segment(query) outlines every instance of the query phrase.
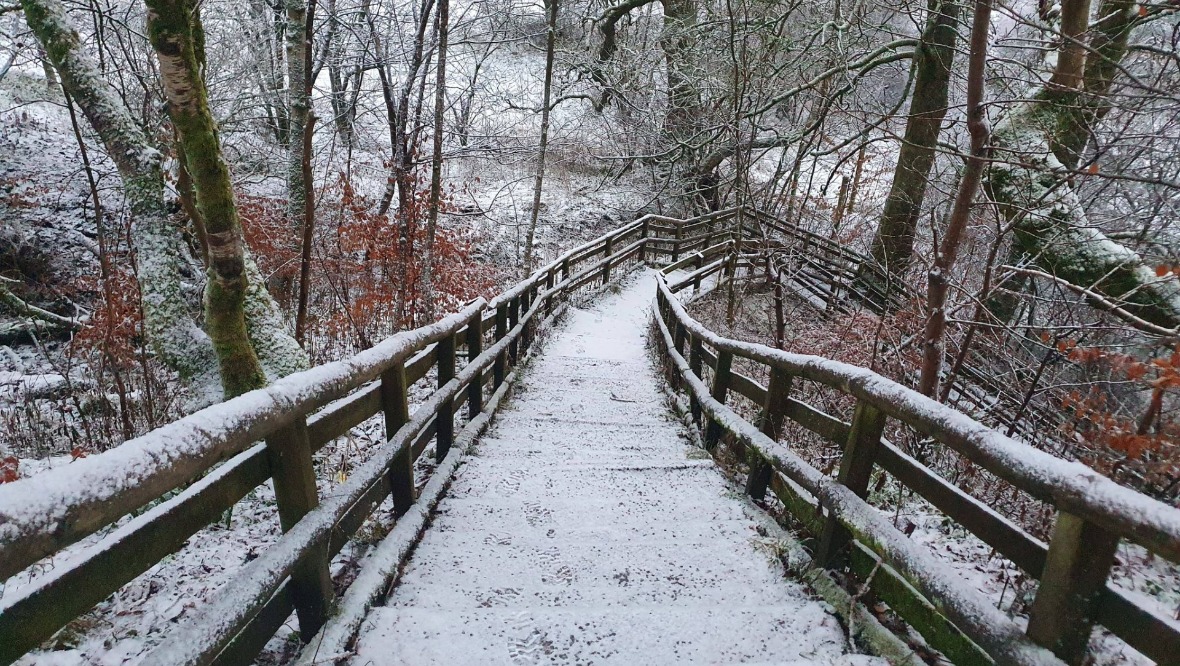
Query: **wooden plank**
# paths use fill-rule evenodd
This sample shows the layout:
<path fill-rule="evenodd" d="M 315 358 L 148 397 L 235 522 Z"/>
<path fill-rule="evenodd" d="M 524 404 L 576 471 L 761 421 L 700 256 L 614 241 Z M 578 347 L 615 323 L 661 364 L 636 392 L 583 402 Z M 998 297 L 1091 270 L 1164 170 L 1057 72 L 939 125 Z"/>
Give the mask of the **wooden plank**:
<path fill-rule="evenodd" d="M 301 419 L 267 437 L 266 443 L 281 526 L 284 532 L 291 530 L 303 516 L 319 505 L 315 471 L 305 419 Z M 316 633 L 326 620 L 329 608 L 334 599 L 334 592 L 328 568 L 327 543 L 311 548 L 303 554 L 291 575 L 294 585 L 293 594 L 301 637 L 306 641 Z"/>
<path fill-rule="evenodd" d="M 746 398 L 758 405 L 764 405 L 767 394 L 767 390 L 751 377 L 735 372 L 731 372 L 730 389 L 733 392 Z"/>
<path fill-rule="evenodd" d="M 437 345 L 433 344 L 414 356 L 405 363 L 406 378 L 409 385 L 411 385 L 426 377 L 430 369 L 434 364 L 436 360 L 436 349 Z"/>
<path fill-rule="evenodd" d="M 1119 541 L 1119 536 L 1067 511 L 1059 511 L 1040 584 L 1031 609 L 1027 634 L 1038 644 L 1048 648 L 1067 663 L 1078 666 L 1084 662 L 1099 600 L 1114 561 Z"/>
<path fill-rule="evenodd" d="M 212 663 L 216 666 L 245 666 L 253 663 L 257 656 L 294 610 L 293 586 L 289 578 L 262 608 L 242 629 Z M 372 512 L 390 492 L 390 482 L 388 477 L 381 477 L 346 514 L 333 531 L 328 547 L 329 554 L 334 557 L 360 528 Z"/>
<path fill-rule="evenodd" d="M 794 399 L 790 399 L 785 412 L 786 416 L 811 431 L 830 441 L 837 443 L 842 443 L 847 441 L 852 426 L 804 402 Z"/>
<path fill-rule="evenodd" d="M 876 554 L 859 542 L 854 542 L 850 551 L 849 563 L 852 571 L 862 583 L 867 580 L 871 591 L 920 634 L 926 642 L 949 658 L 950 662 L 959 666 L 989 666 L 994 663 L 986 653 L 893 569 L 881 561 Z"/>
<path fill-rule="evenodd" d="M 416 460 L 421 456 L 434 436 L 436 431 L 436 420 L 431 420 L 427 426 L 423 428 L 421 432 L 416 435 L 411 449 L 412 453 L 412 458 Z"/>
<path fill-rule="evenodd" d="M 1180 649 L 1180 634 L 1175 621 L 1147 609 L 1121 591 L 1108 584 L 1103 591 L 1097 608 L 1096 619 L 1109 630 L 1133 648 L 1159 664 L 1176 664 Z"/>
<path fill-rule="evenodd" d="M 771 478 L 769 489 L 783 504 L 788 511 L 807 533 L 814 537 L 818 537 L 822 532 L 824 523 L 820 512 L 820 508 L 815 498 L 780 472 L 775 471 Z"/>
<path fill-rule="evenodd" d="M 308 436 L 313 452 L 317 451 L 327 443 L 342 435 L 374 415 L 381 409 L 380 383 L 374 383 L 362 388 L 351 396 L 335 403 L 308 418 Z"/>
<path fill-rule="evenodd" d="M 294 601 L 293 586 L 289 578 L 260 610 L 217 656 L 212 662 L 213 666 L 247 666 L 254 663 L 257 656 L 273 636 L 283 625 L 294 610 Z"/>

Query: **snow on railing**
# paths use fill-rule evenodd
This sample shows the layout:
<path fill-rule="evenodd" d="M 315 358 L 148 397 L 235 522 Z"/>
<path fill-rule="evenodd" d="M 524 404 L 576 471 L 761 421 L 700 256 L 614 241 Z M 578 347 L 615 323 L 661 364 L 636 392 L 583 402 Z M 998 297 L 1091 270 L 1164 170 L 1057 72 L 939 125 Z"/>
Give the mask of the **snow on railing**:
<path fill-rule="evenodd" d="M 940 650 L 968 655 L 980 648 L 999 663 L 1042 663 L 1054 653 L 1072 664 L 1084 660 L 1092 625 L 1099 622 L 1139 651 L 1164 664 L 1180 653 L 1180 624 L 1141 605 L 1106 582 L 1120 538 L 1130 540 L 1174 562 L 1180 562 L 1180 510 L 1117 484 L 1080 463 L 1062 460 L 987 427 L 964 414 L 864 368 L 816 356 L 798 354 L 721 337 L 691 317 L 674 292 L 712 272 L 734 280 L 735 265 L 712 263 L 709 271 L 698 269 L 671 286 L 662 277 L 659 283 L 657 322 L 674 387 L 687 386 L 694 418 L 703 423 L 705 445 L 713 449 L 725 435 L 757 458 L 748 475 L 747 492 L 760 499 L 770 485 L 803 526 L 813 528 L 819 541 L 813 562 L 828 569 L 850 566 L 868 579 L 864 582 Z M 1041 582 L 1027 633 L 977 591 L 918 547 L 865 501 L 873 467 L 881 467 Z M 881 438 L 889 417 L 936 440 L 1033 497 L 1052 504 L 1060 512 L 1049 548 Z M 837 479 L 824 476 L 771 436 L 781 432 L 786 417 L 845 448 Z M 789 396 L 792 377 L 812 381 L 858 399 L 851 422 L 843 422 Z M 761 407 L 760 428 L 745 421 L 725 403 L 731 394 L 745 396 Z M 767 367 L 771 379 L 768 388 L 731 369 L 735 356 Z M 724 249 L 692 258 L 698 266 Z M 703 369 L 712 367 L 712 383 L 707 386 Z M 937 614 L 955 623 L 949 631 Z M 817 520 L 820 506 L 827 516 Z"/>
<path fill-rule="evenodd" d="M 306 638 L 321 628 L 334 601 L 328 563 L 385 497 L 392 496 L 398 516 L 415 508 L 413 462 L 434 438 L 436 456 L 444 462 L 454 441 L 468 441 L 489 422 L 487 409 L 497 404 L 514 365 L 527 351 L 539 323 L 573 291 L 609 280 L 612 268 L 645 259 L 645 217 L 565 253 L 488 303 L 481 299 L 431 325 L 398 334 L 357 355 L 286 377 L 267 387 L 194 413 L 113 449 L 0 487 L 0 582 L 155 501 L 159 503 L 91 545 L 71 549 L 66 564 L 52 567 L 0 601 L 0 664 L 9 664 L 171 553 L 260 484 L 273 477 L 284 536 L 229 583 L 228 591 L 183 625 L 183 636 L 169 636 L 148 663 L 249 663 L 294 609 Z M 346 483 L 320 502 L 312 459 L 314 451 L 376 413 L 384 413 L 388 441 Z M 408 386 L 426 377 L 435 368 L 439 388 L 411 416 L 408 406 Z M 466 427 L 454 433 L 455 404 L 468 402 Z M 456 368 L 456 348 L 468 349 L 468 363 Z M 490 382 L 494 399 L 484 405 L 485 385 Z"/>

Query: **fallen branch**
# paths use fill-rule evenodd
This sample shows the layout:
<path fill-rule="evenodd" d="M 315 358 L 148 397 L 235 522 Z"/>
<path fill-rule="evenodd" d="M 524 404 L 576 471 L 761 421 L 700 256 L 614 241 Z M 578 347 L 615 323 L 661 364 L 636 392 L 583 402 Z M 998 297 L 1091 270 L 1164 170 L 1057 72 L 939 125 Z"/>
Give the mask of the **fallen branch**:
<path fill-rule="evenodd" d="M 56 328 L 63 328 L 71 331 L 81 329 L 82 322 L 54 313 L 29 303 L 17 296 L 8 289 L 3 281 L 10 281 L 6 279 L 0 282 L 0 302 L 7 306 L 20 316 L 38 320 Z"/>

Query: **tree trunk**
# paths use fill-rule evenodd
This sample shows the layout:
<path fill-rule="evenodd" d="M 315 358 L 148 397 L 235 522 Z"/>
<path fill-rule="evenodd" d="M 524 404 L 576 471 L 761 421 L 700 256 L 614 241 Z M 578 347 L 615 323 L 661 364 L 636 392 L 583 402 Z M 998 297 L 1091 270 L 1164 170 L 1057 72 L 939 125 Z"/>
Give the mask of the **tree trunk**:
<path fill-rule="evenodd" d="M 433 137 L 432 166 L 426 230 L 426 244 L 421 274 L 422 294 L 421 309 L 427 322 L 434 320 L 433 263 L 438 220 L 441 204 L 444 120 L 445 120 L 446 63 L 449 22 L 449 0 L 438 0 L 436 19 L 436 28 L 438 32 Z"/>
<path fill-rule="evenodd" d="M 936 154 L 937 143 L 947 108 L 949 84 L 955 49 L 960 5 L 958 0 L 929 0 L 927 25 L 914 58 L 915 78 L 910 110 L 891 188 L 885 203 L 881 219 L 871 245 L 871 256 L 877 264 L 894 276 L 901 277 L 908 268 L 912 259 L 915 231 L 920 218 L 930 173 Z M 869 277 L 872 273 L 865 272 L 861 279 Z"/>
<path fill-rule="evenodd" d="M 170 114 L 185 152 L 196 193 L 196 205 L 205 223 L 209 245 L 209 264 L 205 298 L 206 326 L 218 357 L 223 389 L 227 398 L 264 386 L 267 380 L 247 331 L 245 309 L 249 288 L 244 244 L 228 169 L 223 159 L 215 125 L 209 108 L 201 68 L 205 38 L 193 0 L 145 0 L 147 9 L 149 39 L 157 55 Z"/>
<path fill-rule="evenodd" d="M 693 59 L 699 52 L 691 31 L 697 22 L 697 0 L 663 0 L 664 18 L 664 27 L 660 42 L 665 55 L 667 84 L 667 109 L 664 122 L 664 133 L 673 144 L 684 142 L 691 138 L 701 120 L 701 105 L 699 93 L 693 83 Z"/>
<path fill-rule="evenodd" d="M 969 65 L 967 88 L 967 126 L 971 137 L 970 152 L 955 199 L 948 226 L 938 250 L 928 278 L 928 315 L 923 338 L 923 359 L 919 391 L 932 398 L 936 395 L 943 362 L 946 321 L 946 304 L 951 274 L 988 158 L 989 128 L 983 104 L 985 73 L 991 11 L 991 0 L 976 0 L 970 42 Z"/>
<path fill-rule="evenodd" d="M 310 270 L 315 225 L 314 212 L 315 207 L 311 159 L 311 148 L 313 128 L 316 117 L 309 114 L 304 137 L 305 146 L 302 167 L 302 178 L 306 193 L 304 219 L 302 230 L 297 310 L 295 332 L 295 339 L 302 347 L 304 343 L 306 331 L 311 277 Z"/>
<path fill-rule="evenodd" d="M 541 112 L 541 126 L 538 161 L 530 223 L 526 237 L 524 262 L 525 276 L 532 273 L 534 261 L 534 243 L 539 214 L 547 152 L 549 129 L 552 81 L 555 53 L 558 7 L 558 0 L 544 0 L 547 13 L 546 62 L 544 74 L 543 97 Z"/>
<path fill-rule="evenodd" d="M 311 156 L 304 153 L 311 144 L 305 140 L 304 134 L 308 129 L 308 119 L 311 103 L 311 82 L 309 78 L 311 27 L 306 0 L 286 0 L 287 23 L 285 36 L 286 46 L 289 131 L 286 176 L 288 194 L 287 215 L 291 228 L 297 233 L 309 222 L 305 217 L 307 191 L 303 176 L 303 163 Z"/>
<path fill-rule="evenodd" d="M 215 380 L 216 359 L 210 338 L 196 325 L 183 294 L 181 269 L 186 251 L 179 231 L 169 214 L 160 155 L 109 84 L 81 48 L 79 37 L 58 0 L 22 0 L 26 20 L 60 75 L 61 83 L 95 130 L 117 168 L 123 182 L 132 220 L 131 234 L 137 255 L 137 277 L 143 304 L 144 327 L 149 344 L 163 363 L 199 389 L 204 389 Z"/>

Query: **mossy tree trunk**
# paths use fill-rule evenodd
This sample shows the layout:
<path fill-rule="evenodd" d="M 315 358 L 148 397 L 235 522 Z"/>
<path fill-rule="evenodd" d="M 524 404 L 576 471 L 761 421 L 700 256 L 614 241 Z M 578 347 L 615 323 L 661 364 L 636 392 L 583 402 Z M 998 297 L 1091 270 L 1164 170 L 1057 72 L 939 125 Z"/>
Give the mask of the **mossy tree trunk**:
<path fill-rule="evenodd" d="M 222 156 L 216 128 L 209 107 L 200 65 L 203 61 L 204 35 L 196 5 L 192 0 L 146 0 L 149 39 L 157 55 L 169 112 L 184 150 L 196 195 L 196 205 L 204 221 L 208 240 L 209 263 L 205 299 L 206 328 L 217 354 L 225 396 L 232 397 L 265 385 L 267 380 L 247 330 L 245 309 L 250 283 L 247 276 L 246 253 L 228 169 Z"/>
<path fill-rule="evenodd" d="M 1014 233 L 1014 248 L 1041 269 L 1072 284 L 1098 292 L 1143 319 L 1168 328 L 1180 327 L 1180 282 L 1173 276 L 1158 277 L 1138 254 L 1092 227 L 1070 179 L 1096 126 L 1110 109 L 1108 97 L 1112 80 L 1125 53 L 1137 5 L 1129 0 L 1103 0 L 1098 11 L 1099 21 L 1090 27 L 1090 48 L 1064 47 L 1050 82 L 1015 109 L 998 125 L 993 140 L 996 160 L 988 171 L 985 187 Z M 1084 37 L 1081 27 L 1089 16 L 1089 2 L 1074 0 L 1063 5 L 1062 31 L 1074 35 L 1063 43 L 1070 45 Z M 1000 319 L 1012 309 L 996 299 L 989 309 Z"/>
<path fill-rule="evenodd" d="M 21 0 L 26 20 L 61 79 L 61 83 L 95 130 L 121 175 L 132 220 L 132 239 L 136 252 L 137 281 L 141 292 L 145 328 L 149 344 L 163 363 L 200 389 L 215 381 L 216 359 L 210 338 L 197 326 L 182 289 L 185 247 L 180 231 L 172 217 L 166 196 L 161 156 L 122 102 L 117 93 L 82 49 L 79 36 L 58 0 Z"/>
<path fill-rule="evenodd" d="M 912 260 L 914 240 L 948 102 L 948 93 L 959 20 L 960 5 L 957 0 L 929 0 L 927 23 L 914 57 L 914 84 L 910 109 L 891 188 L 885 203 L 880 222 L 871 244 L 871 256 L 887 273 L 899 279 L 908 268 Z"/>

